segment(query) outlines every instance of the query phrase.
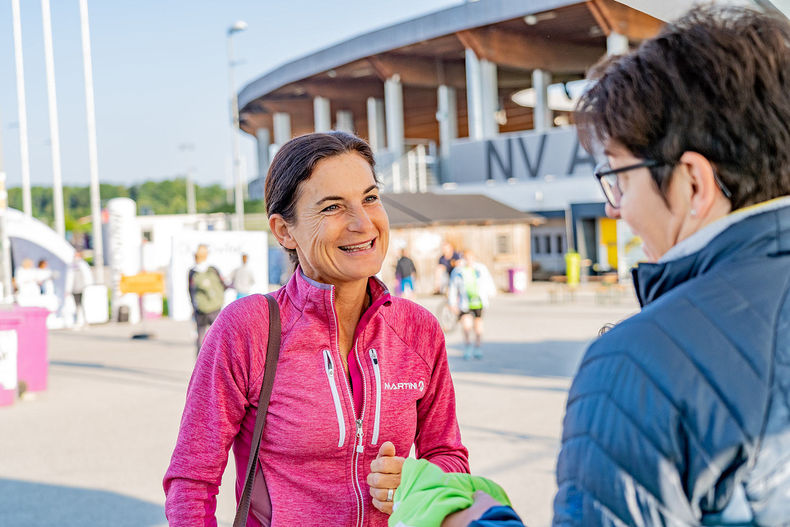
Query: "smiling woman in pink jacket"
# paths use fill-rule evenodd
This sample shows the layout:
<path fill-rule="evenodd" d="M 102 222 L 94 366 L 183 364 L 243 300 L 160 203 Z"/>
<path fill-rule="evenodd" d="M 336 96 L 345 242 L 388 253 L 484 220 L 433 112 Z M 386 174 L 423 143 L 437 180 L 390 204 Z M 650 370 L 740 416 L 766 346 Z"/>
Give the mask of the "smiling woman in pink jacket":
<path fill-rule="evenodd" d="M 392 509 L 392 494 L 399 484 L 403 458 L 414 444 L 417 457 L 427 459 L 448 472 L 469 472 L 468 452 L 461 442 L 443 334 L 434 316 L 413 302 L 392 297 L 377 277 L 388 248 L 390 222 L 380 200 L 372 152 L 363 140 L 342 132 L 307 134 L 285 144 L 274 158 L 266 181 L 266 204 L 272 233 L 298 265 L 289 283 L 274 294 L 280 308 L 282 323 L 280 357 L 258 461 L 270 496 L 253 495 L 248 526 L 277 525 L 385 526 Z M 188 392 L 177 444 L 164 480 L 167 516 L 171 526 L 215 525 L 216 496 L 231 445 L 237 466 L 236 496 L 240 494 L 248 460 L 264 364 L 269 322 L 265 297 L 255 295 L 238 300 L 226 308 L 212 327 L 199 354 Z"/>

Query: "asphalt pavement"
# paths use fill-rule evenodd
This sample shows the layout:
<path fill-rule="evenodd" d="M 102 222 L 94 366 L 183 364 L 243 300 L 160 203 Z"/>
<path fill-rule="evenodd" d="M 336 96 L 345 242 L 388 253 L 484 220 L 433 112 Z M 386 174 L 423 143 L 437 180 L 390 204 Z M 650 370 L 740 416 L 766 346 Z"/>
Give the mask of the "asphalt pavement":
<path fill-rule="evenodd" d="M 89 327 L 81 331 L 60 330 L 49 332 L 49 388 L 0 409 L 0 525 L 9 527 L 78 526 L 157 527 L 166 525 L 162 480 L 175 442 L 187 384 L 194 362 L 192 323 L 164 319 L 145 322 L 144 330 L 156 334 L 149 340 L 131 339 L 142 327 L 115 323 Z M 550 525 L 551 501 L 555 491 L 554 472 L 567 390 L 585 346 L 605 323 L 618 321 L 638 309 L 630 294 L 611 295 L 591 287 L 583 290 L 572 300 L 541 283 L 522 295 L 499 295 L 487 313 L 483 360 L 462 360 L 460 328 L 447 335 L 448 354 L 456 388 L 458 415 L 464 441 L 470 451 L 472 472 L 494 479 L 505 488 L 525 522 L 533 527 Z M 219 496 L 217 516 L 221 526 L 231 526 L 235 507 L 232 484 L 224 484 Z M 439 297 L 424 297 L 419 301 L 435 312 L 441 303 Z M 232 482 L 236 472 L 230 462 L 223 481 Z"/>

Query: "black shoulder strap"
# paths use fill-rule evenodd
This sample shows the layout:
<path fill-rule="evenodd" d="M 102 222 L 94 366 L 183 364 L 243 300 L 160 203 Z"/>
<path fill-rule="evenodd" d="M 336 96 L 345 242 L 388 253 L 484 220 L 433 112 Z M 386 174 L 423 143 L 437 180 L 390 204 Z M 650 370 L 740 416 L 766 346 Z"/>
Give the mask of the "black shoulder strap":
<path fill-rule="evenodd" d="M 281 327 L 279 307 L 276 301 L 272 296 L 267 294 L 265 297 L 268 303 L 269 313 L 269 328 L 266 357 L 254 431 L 252 440 L 244 489 L 239 501 L 233 525 L 235 527 L 244 527 L 247 521 L 253 484 L 255 480 L 255 474 L 260 444 L 272 391 L 280 349 Z"/>

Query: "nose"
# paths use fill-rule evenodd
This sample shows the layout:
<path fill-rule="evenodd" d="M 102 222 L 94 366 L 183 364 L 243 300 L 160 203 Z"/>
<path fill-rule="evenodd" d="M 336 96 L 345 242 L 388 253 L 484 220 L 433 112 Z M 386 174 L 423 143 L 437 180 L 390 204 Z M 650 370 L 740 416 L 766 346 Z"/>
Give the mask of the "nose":
<path fill-rule="evenodd" d="M 605 212 L 608 217 L 615 219 L 620 219 L 621 215 L 620 214 L 620 210 L 621 209 L 612 207 L 609 203 L 606 203 L 605 208 Z"/>
<path fill-rule="evenodd" d="M 354 232 L 366 232 L 370 230 L 373 224 L 366 209 L 362 206 L 358 206 L 351 211 L 348 229 Z"/>

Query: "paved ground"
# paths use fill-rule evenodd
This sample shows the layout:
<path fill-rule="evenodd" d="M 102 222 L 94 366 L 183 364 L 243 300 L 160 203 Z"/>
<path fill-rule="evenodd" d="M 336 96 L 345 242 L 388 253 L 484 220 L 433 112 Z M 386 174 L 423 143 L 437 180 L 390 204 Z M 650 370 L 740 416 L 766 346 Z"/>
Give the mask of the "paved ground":
<path fill-rule="evenodd" d="M 0 410 L 0 525 L 12 527 L 77 526 L 159 527 L 165 524 L 161 483 L 176 437 L 186 387 L 193 364 L 191 324 L 164 320 L 147 323 L 157 337 L 147 341 L 129 339 L 139 328 L 116 324 L 93 327 L 81 332 L 59 331 L 50 333 L 50 385 L 47 391 Z M 467 362 L 461 360 L 458 331 L 448 335 L 448 351 L 457 392 L 459 418 L 465 444 L 469 447 L 473 472 L 490 477 L 502 484 L 527 523 L 532 527 L 549 526 L 554 485 L 554 467 L 566 393 L 584 346 L 604 323 L 616 321 L 637 309 L 632 298 L 622 298 L 619 304 L 598 305 L 592 292 L 580 294 L 573 303 L 551 304 L 546 286 L 536 286 L 525 296 L 498 296 L 488 315 L 484 360 Z M 218 510 L 220 525 L 231 526 L 235 504 L 230 484 L 220 494 Z M 420 301 L 435 310 L 439 300 L 430 297 Z M 232 481 L 234 473 L 230 463 L 224 481 Z"/>

